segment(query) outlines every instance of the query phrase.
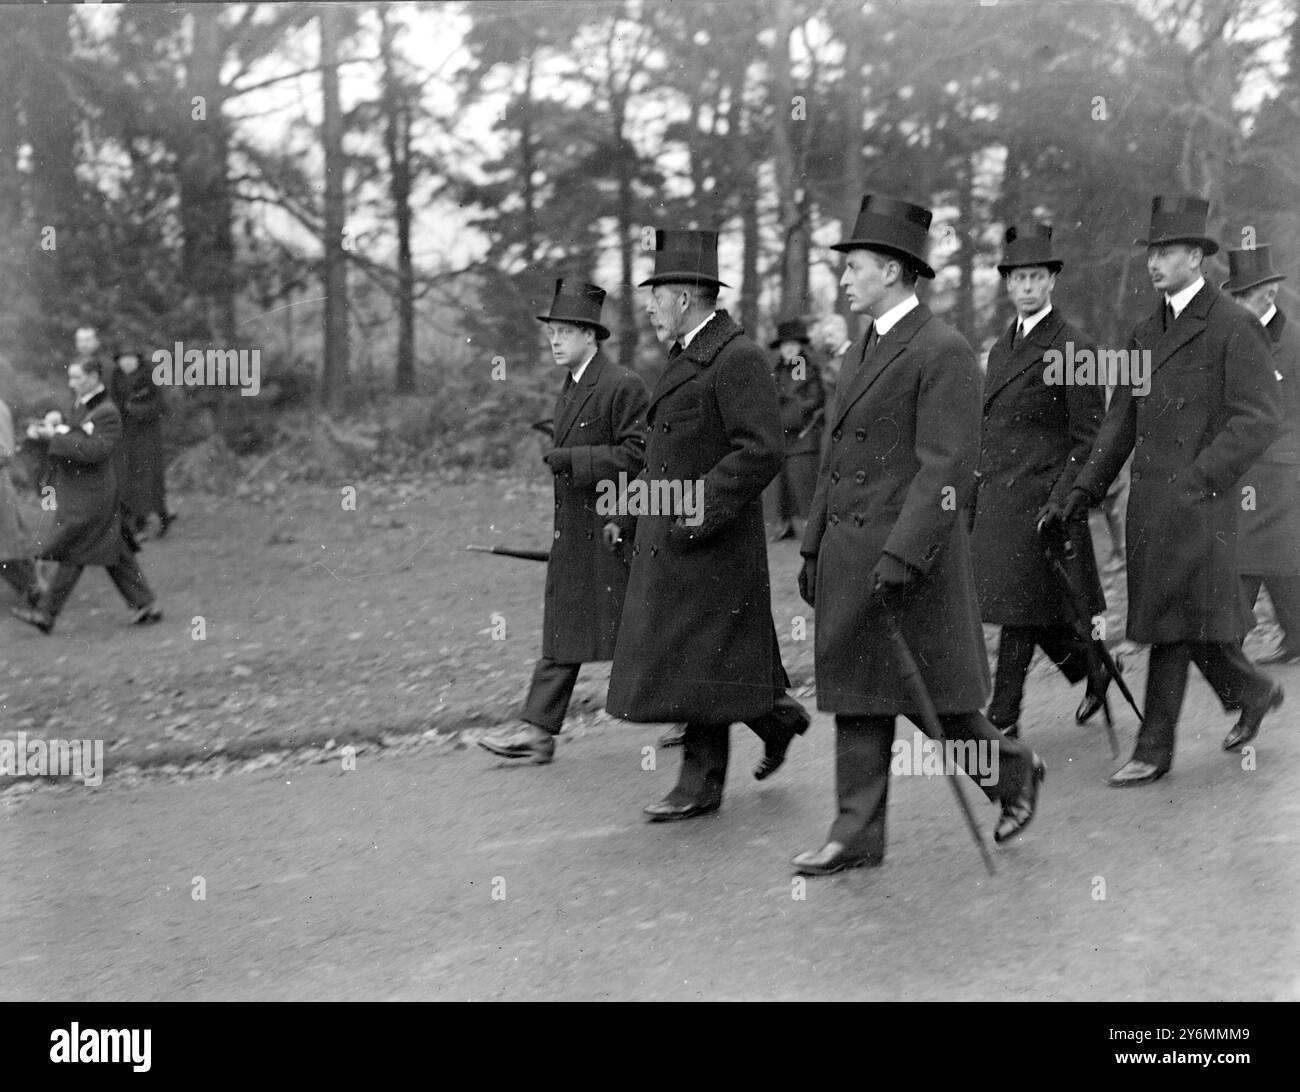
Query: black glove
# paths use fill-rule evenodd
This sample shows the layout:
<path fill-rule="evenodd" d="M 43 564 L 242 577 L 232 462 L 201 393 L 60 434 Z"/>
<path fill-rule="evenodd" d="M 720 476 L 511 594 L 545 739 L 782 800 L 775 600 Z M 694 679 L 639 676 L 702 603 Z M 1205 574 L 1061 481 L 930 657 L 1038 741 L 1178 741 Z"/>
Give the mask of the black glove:
<path fill-rule="evenodd" d="M 1049 501 L 1037 511 L 1035 518 L 1035 527 L 1041 530 L 1064 521 L 1062 505 Z"/>
<path fill-rule="evenodd" d="M 1086 516 L 1087 510 L 1093 506 L 1094 501 L 1089 491 L 1077 486 L 1071 489 L 1060 510 L 1060 520 L 1067 523 Z"/>
<path fill-rule="evenodd" d="M 572 450 L 565 448 L 556 448 L 546 453 L 543 458 L 555 475 L 572 473 Z"/>
<path fill-rule="evenodd" d="M 798 587 L 801 598 L 810 606 L 815 607 L 815 603 L 817 568 L 817 557 L 804 557 L 803 566 L 798 576 Z"/>
<path fill-rule="evenodd" d="M 873 571 L 873 588 L 870 599 L 872 607 L 896 611 L 901 607 L 908 593 L 913 589 L 921 575 L 905 563 L 889 554 L 882 554 Z"/>
<path fill-rule="evenodd" d="M 682 517 L 677 517 L 669 524 L 666 537 L 667 543 L 679 551 L 690 550 L 701 542 L 700 527 L 687 525 L 682 521 Z"/>

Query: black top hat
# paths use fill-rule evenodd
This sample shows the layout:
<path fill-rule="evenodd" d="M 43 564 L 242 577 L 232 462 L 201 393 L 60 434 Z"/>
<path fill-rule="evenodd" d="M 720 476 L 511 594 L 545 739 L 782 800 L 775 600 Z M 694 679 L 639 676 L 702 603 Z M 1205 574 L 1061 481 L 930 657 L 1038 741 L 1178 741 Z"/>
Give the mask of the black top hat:
<path fill-rule="evenodd" d="M 1221 288 L 1233 294 L 1239 294 L 1261 285 L 1286 280 L 1285 275 L 1274 271 L 1272 266 L 1270 245 L 1264 244 L 1248 249 L 1228 250 L 1226 254 L 1229 265 L 1229 279 L 1221 284 Z"/>
<path fill-rule="evenodd" d="M 702 284 L 720 287 L 731 287 L 718 279 L 718 260 L 717 256 L 718 232 L 694 230 L 655 230 L 655 264 L 652 277 L 640 282 L 640 286 L 652 286 L 664 284 Z"/>
<path fill-rule="evenodd" d="M 776 338 L 771 342 L 769 347 L 775 349 L 785 342 L 792 341 L 809 344 L 811 340 L 804 321 L 801 317 L 789 320 L 781 321 L 778 325 Z"/>
<path fill-rule="evenodd" d="M 549 314 L 535 316 L 542 322 L 563 322 L 594 328 L 598 341 L 610 337 L 610 331 L 599 321 L 606 292 L 597 286 L 577 280 L 561 278 L 556 280 L 554 297 Z"/>
<path fill-rule="evenodd" d="M 1044 266 L 1052 273 L 1060 272 L 1064 262 L 1052 255 L 1052 227 L 1044 224 L 1022 225 L 1007 225 L 1004 235 L 1004 252 L 1002 260 L 997 267 L 998 272 L 1004 275 L 1016 268 Z"/>
<path fill-rule="evenodd" d="M 1205 256 L 1214 255 L 1219 249 L 1218 244 L 1206 234 L 1209 206 L 1209 201 L 1193 197 L 1178 198 L 1155 196 L 1152 202 L 1151 226 L 1148 239 L 1135 239 L 1135 245 L 1154 246 L 1172 243 L 1190 243 L 1200 246 Z"/>
<path fill-rule="evenodd" d="M 908 261 L 922 277 L 933 278 L 935 273 L 925 260 L 926 244 L 932 215 L 929 210 L 897 199 L 876 195 L 868 194 L 863 197 L 857 218 L 849 238 L 831 246 L 838 251 L 861 249 L 881 251 Z"/>

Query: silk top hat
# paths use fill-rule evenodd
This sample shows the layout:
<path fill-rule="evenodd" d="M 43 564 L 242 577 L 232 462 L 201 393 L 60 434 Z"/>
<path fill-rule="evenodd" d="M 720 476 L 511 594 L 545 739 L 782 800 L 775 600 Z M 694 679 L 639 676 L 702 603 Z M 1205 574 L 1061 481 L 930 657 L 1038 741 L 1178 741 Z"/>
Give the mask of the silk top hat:
<path fill-rule="evenodd" d="M 639 284 L 643 287 L 665 284 L 701 284 L 722 287 L 731 287 L 719 280 L 717 252 L 718 232 L 691 230 L 655 230 L 655 263 L 653 275 Z"/>
<path fill-rule="evenodd" d="M 1229 265 L 1229 279 L 1221 284 L 1221 288 L 1233 294 L 1241 293 L 1258 286 L 1287 279 L 1284 274 L 1276 273 L 1273 269 L 1271 259 L 1271 249 L 1269 245 L 1260 245 L 1250 249 L 1230 250 L 1226 252 Z"/>
<path fill-rule="evenodd" d="M 1053 256 L 1051 243 L 1052 235 L 1052 226 L 1040 224 L 1021 226 L 1013 224 L 1007 227 L 1004 234 L 1004 252 L 1002 260 L 997 267 L 999 273 L 1004 275 L 1016 268 L 1044 266 L 1052 273 L 1058 273 L 1063 266 L 1063 261 Z"/>
<path fill-rule="evenodd" d="M 769 347 L 775 349 L 785 342 L 798 342 L 808 345 L 811 340 L 804 321 L 800 318 L 779 322 L 776 337 L 771 343 Z"/>
<path fill-rule="evenodd" d="M 1155 196 L 1153 200 L 1149 238 L 1135 240 L 1135 245 L 1154 246 L 1175 243 L 1188 243 L 1200 246 L 1205 256 L 1214 255 L 1219 249 L 1218 244 L 1206 234 L 1209 202 L 1200 198 Z"/>
<path fill-rule="evenodd" d="M 879 251 L 907 260 L 923 278 L 933 278 L 935 273 L 925 260 L 927 238 L 932 216 L 930 211 L 904 201 L 877 195 L 868 194 L 863 197 L 858 215 L 849 238 L 832 245 L 831 249 L 844 252 L 859 249 Z"/>
<path fill-rule="evenodd" d="M 535 316 L 542 322 L 563 322 L 594 328 L 598 340 L 606 340 L 611 333 L 600 321 L 601 313 L 606 292 L 597 286 L 573 279 L 562 278 L 555 281 L 555 294 L 549 314 Z"/>

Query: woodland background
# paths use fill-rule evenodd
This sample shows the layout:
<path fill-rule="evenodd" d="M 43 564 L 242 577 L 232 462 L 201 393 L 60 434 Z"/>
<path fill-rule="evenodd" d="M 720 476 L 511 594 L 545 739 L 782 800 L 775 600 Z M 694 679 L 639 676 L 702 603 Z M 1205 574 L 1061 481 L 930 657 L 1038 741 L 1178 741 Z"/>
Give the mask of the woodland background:
<path fill-rule="evenodd" d="M 526 425 L 548 413 L 555 386 L 536 315 L 549 304 L 555 276 L 576 274 L 606 286 L 610 353 L 653 381 L 662 356 L 644 322 L 636 284 L 651 266 L 641 244 L 647 225 L 721 229 L 725 305 L 764 342 L 780 318 L 836 309 L 834 243 L 869 189 L 935 207 L 932 248 L 940 273 L 927 295 L 978 349 L 1010 318 L 995 268 L 1005 222 L 1032 215 L 1053 222 L 1065 266 L 1056 301 L 1097 340 L 1116 342 L 1150 299 L 1140 247 L 1154 193 L 1197 193 L 1212 200 L 1212 229 L 1226 246 L 1270 241 L 1285 273 L 1283 306 L 1293 303 L 1300 244 L 1300 0 L 1120 0 L 1077 2 L 789 0 L 542 2 L 528 3 L 201 4 L 5 7 L 0 12 L 0 389 L 21 415 L 63 403 L 62 376 L 78 325 L 96 325 L 105 348 L 219 347 L 261 349 L 264 392 L 174 390 L 168 429 L 181 485 L 242 483 L 268 464 L 299 475 L 503 466 L 538 453 Z"/>

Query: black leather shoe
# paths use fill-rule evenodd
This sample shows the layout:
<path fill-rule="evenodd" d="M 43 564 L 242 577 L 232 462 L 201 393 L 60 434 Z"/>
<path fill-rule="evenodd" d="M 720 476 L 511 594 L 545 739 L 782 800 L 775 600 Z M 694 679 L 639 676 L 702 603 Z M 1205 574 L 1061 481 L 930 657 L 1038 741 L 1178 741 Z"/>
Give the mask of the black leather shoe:
<path fill-rule="evenodd" d="M 1020 729 L 1018 722 L 1006 727 L 995 726 L 1004 737 L 1011 739 L 1019 739 Z"/>
<path fill-rule="evenodd" d="M 525 722 L 513 727 L 502 728 L 486 733 L 477 740 L 479 746 L 500 757 L 529 759 L 532 764 L 546 764 L 552 762 L 555 746 L 554 736 L 537 726 Z"/>
<path fill-rule="evenodd" d="M 131 625 L 144 626 L 156 624 L 162 621 L 163 615 L 161 609 L 152 604 L 139 609 L 132 615 Z"/>
<path fill-rule="evenodd" d="M 674 803 L 668 797 L 661 801 L 647 806 L 643 810 L 650 822 L 663 822 L 683 820 L 718 811 L 722 799 L 718 798 L 702 802 Z"/>
<path fill-rule="evenodd" d="M 1162 777 L 1168 771 L 1152 764 L 1131 759 L 1108 779 L 1107 784 L 1113 787 L 1134 787 L 1150 783 Z"/>
<path fill-rule="evenodd" d="M 44 634 L 51 634 L 54 624 L 54 619 L 38 609 L 24 605 L 19 605 L 12 609 L 13 616 L 40 630 Z"/>
<path fill-rule="evenodd" d="M 1267 700 L 1254 708 L 1243 708 L 1240 718 L 1224 739 L 1222 747 L 1226 751 L 1235 751 L 1252 741 L 1258 733 L 1264 716 L 1270 711 L 1280 706 L 1284 696 L 1282 688 L 1274 683 Z"/>
<path fill-rule="evenodd" d="M 665 748 L 684 746 L 686 723 L 680 723 L 674 725 L 658 739 L 657 746 Z"/>
<path fill-rule="evenodd" d="M 1000 844 L 1023 832 L 1035 815 L 1040 785 L 1045 779 L 1045 763 L 1035 754 L 1028 786 L 1015 800 L 1003 803 L 1001 816 L 994 830 L 994 841 Z"/>
<path fill-rule="evenodd" d="M 1285 645 L 1284 644 L 1268 655 L 1260 658 L 1254 662 L 1263 665 L 1289 664 L 1300 661 L 1300 650 L 1296 650 Z"/>
<path fill-rule="evenodd" d="M 752 773 L 755 779 L 761 781 L 772 775 L 783 765 L 790 745 L 796 735 L 802 735 L 810 724 L 810 717 L 801 707 L 796 714 L 786 719 L 783 738 L 775 742 L 765 742 L 765 752 L 763 757 L 755 767 Z"/>
<path fill-rule="evenodd" d="M 1111 681 L 1110 674 L 1106 674 L 1103 681 L 1089 680 L 1085 694 L 1077 707 L 1075 717 L 1076 723 L 1082 725 L 1088 721 L 1107 704 L 1107 694 Z"/>
<path fill-rule="evenodd" d="M 796 872 L 813 876 L 828 875 L 844 870 L 860 867 L 877 867 L 882 863 L 881 858 L 870 856 L 849 854 L 842 843 L 833 841 L 828 843 L 820 850 L 801 853 L 792 859 L 792 865 Z"/>

